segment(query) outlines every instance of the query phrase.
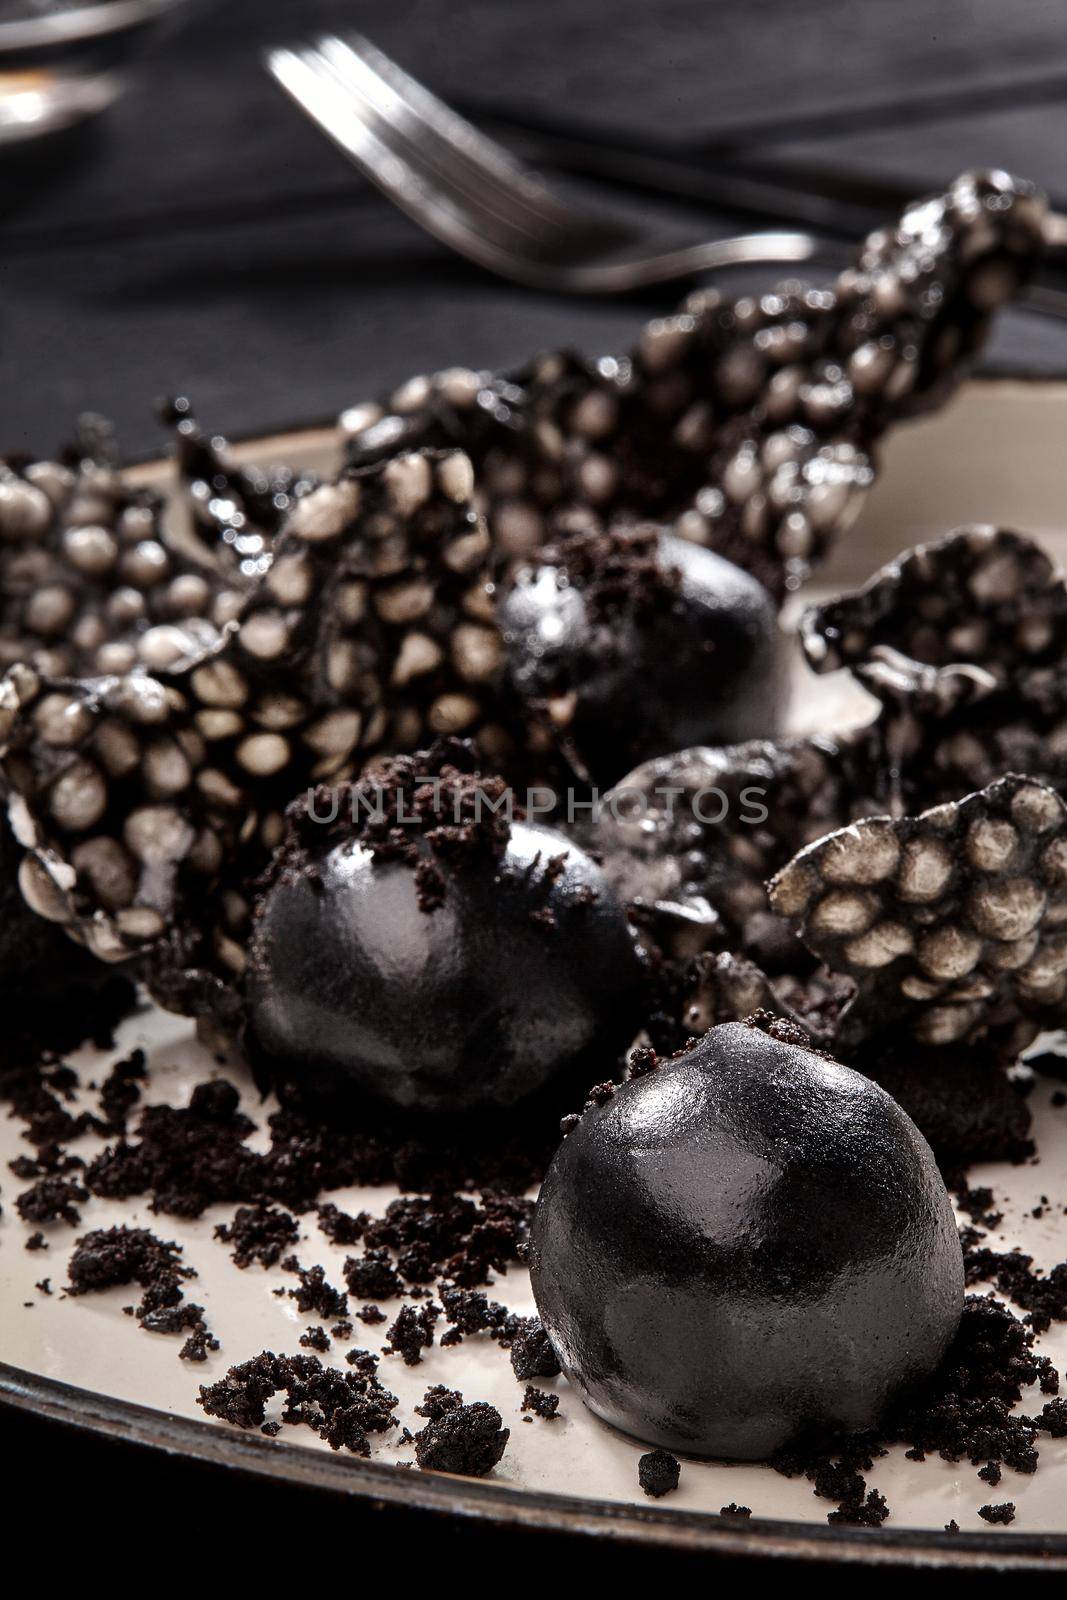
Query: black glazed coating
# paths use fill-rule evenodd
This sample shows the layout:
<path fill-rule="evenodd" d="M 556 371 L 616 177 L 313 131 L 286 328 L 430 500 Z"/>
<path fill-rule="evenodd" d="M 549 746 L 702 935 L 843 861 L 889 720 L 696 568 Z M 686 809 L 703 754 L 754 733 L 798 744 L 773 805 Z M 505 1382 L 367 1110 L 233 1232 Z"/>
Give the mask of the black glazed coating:
<path fill-rule="evenodd" d="M 895 1102 L 872 1082 L 826 1058 L 740 1022 L 715 1027 L 687 1053 L 620 1087 L 606 1104 L 590 1108 L 558 1150 L 541 1191 L 532 1233 L 530 1263 L 537 1308 L 569 1378 L 594 1413 L 628 1433 L 671 1450 L 744 1460 L 767 1459 L 808 1424 L 870 1428 L 895 1390 L 935 1368 L 956 1328 L 964 1300 L 962 1255 L 947 1193 L 924 1140 Z"/>
<path fill-rule="evenodd" d="M 611 782 L 642 761 L 682 748 L 771 736 L 777 731 L 784 689 L 781 641 L 774 602 L 756 578 L 710 550 L 663 532 L 658 535 L 658 565 L 666 581 L 657 604 L 618 603 L 598 609 L 582 586 L 551 562 L 522 569 L 497 610 L 512 682 L 526 702 L 576 695 L 576 703 L 565 732 L 581 764 L 596 782 Z"/>
<path fill-rule="evenodd" d="M 254 1059 L 348 1080 L 405 1108 L 443 1112 L 515 1102 L 595 1046 L 598 1060 L 626 1048 L 638 1024 L 643 971 L 626 917 L 592 860 L 556 830 L 515 822 L 503 856 L 460 861 L 449 874 L 443 903 L 430 912 L 420 908 L 414 870 L 407 862 L 376 862 L 361 844 L 347 841 L 330 850 L 317 877 L 285 875 L 267 892 L 253 938 L 248 985 L 249 1039 Z M 565 853 L 558 875 L 550 863 Z"/>

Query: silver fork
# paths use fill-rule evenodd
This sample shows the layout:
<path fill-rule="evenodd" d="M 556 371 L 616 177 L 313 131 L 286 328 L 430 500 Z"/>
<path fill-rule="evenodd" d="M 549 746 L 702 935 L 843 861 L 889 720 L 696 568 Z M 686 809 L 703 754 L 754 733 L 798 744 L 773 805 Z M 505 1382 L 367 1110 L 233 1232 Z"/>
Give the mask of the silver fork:
<path fill-rule="evenodd" d="M 271 49 L 265 56 L 266 67 L 285 91 L 371 181 L 430 234 L 460 254 L 502 276 L 533 287 L 575 293 L 620 293 L 742 264 L 800 262 L 837 255 L 832 246 L 807 232 L 773 230 L 708 241 L 691 241 L 562 199 L 542 178 L 452 110 L 367 40 L 354 34 L 345 39 L 327 35 L 308 47 Z M 1067 317 L 1067 292 L 1033 285 L 1022 294 L 1034 308 Z M 1067 248 L 1067 217 L 1049 218 L 1049 249 Z"/>
<path fill-rule="evenodd" d="M 739 264 L 802 262 L 827 249 L 809 233 L 770 231 L 711 241 L 687 242 L 563 200 L 542 179 L 449 108 L 366 40 L 352 35 L 346 40 L 326 36 L 313 46 L 269 50 L 265 64 L 278 83 L 370 180 L 425 230 L 458 253 L 503 276 L 534 287 L 583 293 L 618 293 Z"/>

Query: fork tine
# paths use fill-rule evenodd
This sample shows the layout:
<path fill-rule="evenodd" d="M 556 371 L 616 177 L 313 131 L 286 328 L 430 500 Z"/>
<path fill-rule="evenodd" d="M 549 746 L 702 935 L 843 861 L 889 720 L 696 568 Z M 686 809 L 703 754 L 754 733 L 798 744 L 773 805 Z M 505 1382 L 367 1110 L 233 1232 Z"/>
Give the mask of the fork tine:
<path fill-rule="evenodd" d="M 480 186 L 490 185 L 505 213 L 540 229 L 553 224 L 568 230 L 588 228 L 588 212 L 565 201 L 519 160 L 472 125 L 364 37 L 349 33 L 343 38 L 328 36 L 319 39 L 319 49 L 336 65 L 340 76 L 354 75 L 362 91 L 395 126 L 400 118 L 409 126 L 413 137 L 422 134 L 436 145 L 447 143 L 450 162 L 463 169 Z"/>
<path fill-rule="evenodd" d="M 515 229 L 490 214 L 472 207 L 467 198 L 421 169 L 397 149 L 392 129 L 383 128 L 373 110 L 354 95 L 350 85 L 340 85 L 334 72 L 316 51 L 276 48 L 266 54 L 267 69 L 285 91 L 323 131 L 392 201 L 425 229 L 453 249 L 503 275 L 544 286 L 548 275 L 531 267 L 525 242 L 518 247 Z"/>
<path fill-rule="evenodd" d="M 347 101 L 350 115 L 372 130 L 379 140 L 421 182 L 424 202 L 432 195 L 447 200 L 455 212 L 464 212 L 469 228 L 487 237 L 499 247 L 522 256 L 565 253 L 573 226 L 565 230 L 542 215 L 510 205 L 507 185 L 499 181 L 488 182 L 455 158 L 452 146 L 435 133 L 412 126 L 403 100 L 354 56 L 337 57 L 321 49 L 301 51 L 302 58 L 331 86 L 331 102 L 339 108 Z"/>

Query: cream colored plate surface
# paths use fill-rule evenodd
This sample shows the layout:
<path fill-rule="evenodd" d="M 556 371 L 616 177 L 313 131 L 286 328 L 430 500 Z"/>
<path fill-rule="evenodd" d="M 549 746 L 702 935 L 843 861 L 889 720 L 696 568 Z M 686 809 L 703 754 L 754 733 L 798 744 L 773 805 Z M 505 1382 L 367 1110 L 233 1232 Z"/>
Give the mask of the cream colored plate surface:
<path fill-rule="evenodd" d="M 153 1215 L 145 1207 L 94 1200 L 83 1206 L 82 1229 L 50 1228 L 47 1252 L 25 1252 L 26 1229 L 11 1203 L 21 1186 L 6 1165 L 26 1149 L 18 1123 L 3 1118 L 0 1122 L 0 1363 L 182 1416 L 199 1418 L 197 1386 L 264 1348 L 295 1353 L 308 1319 L 271 1291 L 295 1281 L 279 1270 L 235 1269 L 212 1230 L 235 1209 L 218 1206 L 194 1223 Z M 971 385 L 944 414 L 901 431 L 889 442 L 883 479 L 825 582 L 855 582 L 902 546 L 966 520 L 999 521 L 1046 536 L 1051 547 L 1067 548 L 1056 532 L 1064 501 L 1062 440 L 1067 437 L 1067 386 Z M 413 1409 L 429 1384 L 442 1382 L 500 1407 L 512 1436 L 494 1479 L 519 1491 L 535 1489 L 611 1501 L 645 1503 L 636 1481 L 641 1446 L 609 1431 L 587 1414 L 564 1380 L 541 1384 L 561 1396 L 562 1421 L 521 1421 L 522 1388 L 497 1347 L 471 1337 L 454 1350 L 434 1347 L 414 1370 L 386 1357 L 380 1376 L 399 1397 L 402 1422 L 417 1427 Z M 178 1360 L 179 1339 L 147 1334 L 121 1311 L 133 1296 L 127 1289 L 72 1300 L 61 1295 L 71 1246 L 79 1231 L 118 1222 L 141 1225 L 178 1242 L 198 1276 L 188 1293 L 203 1305 L 223 1348 L 201 1367 Z M 939 1529 L 953 1517 L 961 1528 L 988 1531 L 976 1509 L 987 1500 L 1015 1500 L 1018 1533 L 1067 1532 L 1067 1441 L 1041 1440 L 1042 1468 L 1031 1478 L 1006 1470 L 1000 1487 L 990 1491 L 968 1463 L 908 1462 L 899 1449 L 877 1464 L 867 1480 L 886 1495 L 893 1512 L 888 1526 Z M 976 1169 L 972 1181 L 992 1184 L 1005 1221 L 988 1243 L 1004 1249 L 1020 1244 L 1047 1268 L 1067 1255 L 1067 1109 L 1051 1106 L 1051 1086 L 1040 1079 L 1032 1101 L 1040 1164 Z M 785 1480 L 766 1467 L 685 1462 L 679 1492 L 658 1503 L 661 1509 L 710 1511 L 737 1501 L 761 1516 L 822 1523 L 828 1509 L 803 1480 Z M 218 1068 L 196 1042 L 189 1024 L 148 1007 L 120 1030 L 119 1052 L 142 1043 L 151 1053 L 147 1100 L 183 1103 L 193 1085 Z M 284 458 L 323 470 L 337 453 L 334 436 L 318 432 L 241 448 L 257 460 Z M 818 700 L 804 693 L 797 722 L 826 727 L 856 713 L 841 685 L 823 683 Z M 346 1251 L 330 1244 L 307 1217 L 297 1252 L 306 1264 L 321 1261 L 335 1283 Z M 516 1311 L 532 1310 L 527 1274 L 515 1268 L 489 1291 Z M 394 1190 L 341 1190 L 331 1197 L 346 1210 L 383 1211 Z M 117 1055 L 86 1050 L 71 1059 L 86 1083 L 101 1076 Z M 1055 1325 L 1039 1345 L 1060 1368 L 1067 1366 L 1067 1324 Z M 384 1461 L 411 1459 L 410 1446 L 376 1440 L 376 1457 Z M 247 1079 L 237 1072 L 247 1112 L 262 1124 L 265 1112 Z M 285 1430 L 276 1445 L 317 1443 L 308 1429 Z M 375 1347 L 373 1333 L 357 1324 L 355 1343 Z M 1043 1195 L 1051 1202 L 1040 1221 L 1029 1214 Z M 34 1287 L 46 1275 L 56 1291 L 48 1297 Z M 139 468 L 138 477 L 160 479 L 160 468 Z M 336 1345 L 328 1359 L 342 1363 L 346 1345 Z M 91 1137 L 76 1147 L 87 1154 L 95 1145 Z"/>

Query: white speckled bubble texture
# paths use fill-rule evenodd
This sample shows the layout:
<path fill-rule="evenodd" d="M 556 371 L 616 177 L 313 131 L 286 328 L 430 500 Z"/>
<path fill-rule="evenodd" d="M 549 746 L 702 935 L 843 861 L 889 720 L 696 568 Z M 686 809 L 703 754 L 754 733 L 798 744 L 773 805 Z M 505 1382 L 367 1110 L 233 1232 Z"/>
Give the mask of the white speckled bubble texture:
<path fill-rule="evenodd" d="M 89 1200 L 78 1228 L 49 1225 L 47 1251 L 25 1251 L 29 1228 L 18 1218 L 13 1202 L 22 1185 L 7 1164 L 28 1151 L 19 1124 L 0 1113 L 0 1363 L 198 1421 L 197 1387 L 265 1348 L 296 1354 L 300 1333 L 319 1318 L 300 1315 L 293 1300 L 273 1293 L 296 1282 L 279 1268 L 237 1270 L 213 1228 L 232 1216 L 234 1206 L 214 1207 L 194 1222 L 152 1214 L 146 1204 Z M 1048 537 L 1061 514 L 1053 444 L 1067 422 L 1067 386 L 971 385 L 944 415 L 902 431 L 890 441 L 885 476 L 832 571 L 830 584 L 855 582 L 903 546 L 969 519 L 996 521 Z M 413 1411 L 428 1386 L 440 1382 L 498 1406 L 512 1435 L 492 1480 L 519 1491 L 537 1490 L 602 1500 L 647 1504 L 637 1483 L 637 1461 L 644 1447 L 605 1428 L 587 1413 L 564 1379 L 535 1381 L 560 1397 L 560 1420 L 522 1420 L 522 1390 L 504 1353 L 484 1336 L 472 1336 L 455 1348 L 432 1347 L 415 1368 L 385 1356 L 378 1375 L 399 1398 L 399 1420 L 413 1429 L 423 1424 Z M 181 1339 L 144 1332 L 123 1310 L 136 1293 L 126 1288 L 70 1299 L 62 1291 L 73 1241 L 82 1231 L 119 1223 L 145 1227 L 181 1245 L 186 1263 L 197 1271 L 187 1295 L 201 1304 L 222 1347 L 200 1366 L 178 1360 Z M 968 1463 L 909 1462 L 897 1448 L 866 1476 L 891 1505 L 889 1527 L 941 1529 L 953 1517 L 964 1530 L 989 1531 L 977 1508 L 988 1501 L 1015 1501 L 1018 1516 L 1008 1533 L 1067 1532 L 1067 1442 L 1040 1436 L 1040 1470 L 1030 1478 L 1007 1469 L 993 1491 Z M 1031 1100 L 1039 1156 L 1035 1164 L 975 1168 L 970 1181 L 992 1185 L 1004 1221 L 986 1242 L 996 1250 L 1021 1246 L 1044 1269 L 1067 1257 L 1067 1108 L 1052 1104 L 1056 1084 L 1039 1078 Z M 261 1126 L 269 1112 L 241 1067 L 220 1069 L 186 1021 L 147 1007 L 124 1024 L 112 1051 L 82 1050 L 70 1059 L 84 1084 L 101 1079 L 117 1056 L 140 1044 L 150 1053 L 145 1101 L 184 1104 L 194 1084 L 224 1070 L 241 1089 L 243 1108 Z M 684 1461 L 679 1490 L 657 1504 L 661 1510 L 715 1512 L 732 1502 L 749 1506 L 757 1516 L 824 1524 L 829 1508 L 803 1479 L 787 1480 L 766 1467 Z M 857 710 L 839 680 L 797 697 L 795 722 L 806 731 L 854 717 Z M 302 1219 L 296 1251 L 306 1266 L 320 1261 L 335 1284 L 348 1251 L 323 1237 L 311 1213 Z M 322 435 L 246 450 L 257 458 L 287 456 L 307 465 L 326 466 L 332 441 Z M 533 1310 L 526 1271 L 514 1267 L 487 1291 L 515 1311 Z M 384 1212 L 394 1189 L 341 1189 L 330 1196 L 344 1211 Z M 380 1350 L 386 1325 L 370 1329 L 357 1322 L 351 1343 L 339 1343 L 322 1359 L 343 1367 L 345 1351 L 355 1346 Z M 1037 1345 L 1061 1370 L 1067 1367 L 1067 1324 L 1055 1324 Z M 411 1460 L 413 1450 L 396 1435 L 373 1436 L 374 1460 Z M 285 1428 L 273 1448 L 293 1443 L 327 1450 L 310 1430 Z M 100 1145 L 89 1136 L 71 1147 L 86 1155 Z M 1044 1402 L 1036 1394 L 1023 1403 L 1031 1413 Z M 1044 1196 L 1049 1200 L 1040 1218 L 1030 1214 Z M 383 1303 L 391 1321 L 400 1302 Z M 35 1285 L 49 1277 L 50 1297 Z"/>

